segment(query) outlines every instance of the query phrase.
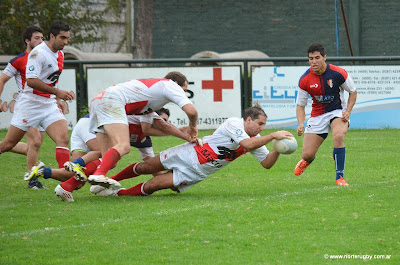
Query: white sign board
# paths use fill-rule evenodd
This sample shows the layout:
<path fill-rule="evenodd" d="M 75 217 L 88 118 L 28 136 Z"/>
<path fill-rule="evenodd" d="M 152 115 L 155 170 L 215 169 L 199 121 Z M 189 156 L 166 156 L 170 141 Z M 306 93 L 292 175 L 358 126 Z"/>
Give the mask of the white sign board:
<path fill-rule="evenodd" d="M 400 128 L 400 66 L 340 66 L 347 71 L 354 81 L 357 91 L 357 102 L 353 109 L 351 116 L 351 128 Z M 268 115 L 267 128 L 297 128 L 296 109 L 296 103 L 298 84 L 299 79 L 309 67 L 308 66 L 274 67 L 267 66 L 261 67 L 253 68 L 252 79 L 252 94 L 253 102 L 258 102 L 264 109 Z M 310 97 L 306 110 L 306 118 L 310 117 L 312 101 Z M 348 99 L 348 93 L 345 91 L 345 98 Z"/>
<path fill-rule="evenodd" d="M 92 68 L 87 70 L 88 94 L 89 103 L 100 92 L 112 85 L 135 79 L 162 78 L 169 72 L 174 71 L 182 72 L 188 79 L 189 83 L 187 94 L 189 98 L 195 106 L 199 114 L 198 129 L 215 129 L 228 118 L 233 117 L 241 117 L 241 72 L 239 66 L 225 66 L 223 67 L 181 67 L 169 68 L 165 67 L 161 68 L 110 68 L 106 69 L 100 68 Z M 189 121 L 185 113 L 179 107 L 172 103 L 163 106 L 169 109 L 171 114 L 169 121 L 177 127 L 187 126 Z"/>
<path fill-rule="evenodd" d="M 0 97 L 0 109 L 2 110 L 0 113 L 0 129 L 8 129 L 11 121 L 14 110 L 15 100 L 18 94 L 18 89 L 14 78 L 11 78 L 5 85 L 3 92 Z M 59 79 L 59 88 L 65 90 L 72 91 L 76 94 L 76 75 L 74 69 L 64 69 Z M 75 126 L 77 118 L 77 109 L 76 100 L 69 102 L 64 102 L 67 112 L 65 115 L 69 129 L 72 130 L 73 126 Z"/>

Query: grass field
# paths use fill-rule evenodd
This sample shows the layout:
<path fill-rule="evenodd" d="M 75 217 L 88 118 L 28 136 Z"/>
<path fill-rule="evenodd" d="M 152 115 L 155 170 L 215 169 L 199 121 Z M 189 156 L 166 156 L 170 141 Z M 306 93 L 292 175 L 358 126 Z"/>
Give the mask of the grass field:
<path fill-rule="evenodd" d="M 149 197 L 101 197 L 90 194 L 88 185 L 74 193 L 75 203 L 64 203 L 54 195 L 54 188 L 58 183 L 53 180 L 42 180 L 47 190 L 29 190 L 23 179 L 25 168 L 25 157 L 10 153 L 0 155 L 0 264 L 365 264 L 400 264 L 400 237 L 399 140 L 400 130 L 387 129 L 383 130 L 350 130 L 346 138 L 347 158 L 345 177 L 350 187 L 339 187 L 334 184 L 334 163 L 332 157 L 332 141 L 329 135 L 313 163 L 300 177 L 293 175 L 293 169 L 301 155 L 301 148 L 291 155 L 282 155 L 275 166 L 267 171 L 248 153 L 208 179 L 181 194 L 170 191 L 158 192 Z M 40 160 L 55 168 L 55 144 L 47 137 L 40 153 Z M 158 138 L 153 137 L 156 153 L 182 142 L 171 137 Z M 139 159 L 137 152 L 133 149 L 130 154 L 124 157 L 110 175 Z M 123 187 L 130 187 L 149 178 L 148 175 L 121 182 Z M 0 131 L 0 139 L 4 138 L 5 131 Z M 211 132 L 202 130 L 201 136 Z M 333 255 L 347 255 L 341 259 Z M 302 138 L 297 137 L 300 148 Z"/>

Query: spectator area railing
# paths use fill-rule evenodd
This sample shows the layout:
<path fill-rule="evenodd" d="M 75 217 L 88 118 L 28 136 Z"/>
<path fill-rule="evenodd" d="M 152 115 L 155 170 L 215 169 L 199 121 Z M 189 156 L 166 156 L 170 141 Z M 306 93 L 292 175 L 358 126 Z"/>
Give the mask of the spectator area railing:
<path fill-rule="evenodd" d="M 242 94 L 242 110 L 251 105 L 252 97 L 251 76 L 252 74 L 251 67 L 256 65 L 258 66 L 263 63 L 272 63 L 276 66 L 289 66 L 298 65 L 306 66 L 308 63 L 308 57 L 272 57 L 268 58 L 232 58 L 228 59 L 212 58 L 186 59 L 182 58 L 160 59 L 146 59 L 124 60 L 102 61 L 87 60 L 83 61 L 65 60 L 65 68 L 72 68 L 76 69 L 77 104 L 77 113 L 81 113 L 82 109 L 87 106 L 88 98 L 86 76 L 87 67 L 108 67 L 112 68 L 119 67 L 125 67 L 129 68 L 134 67 L 171 67 L 215 65 L 216 66 L 225 63 L 229 63 L 229 65 L 237 65 L 241 66 L 242 78 L 241 88 Z M 345 63 L 357 65 L 400 65 L 400 56 L 360 56 L 358 57 L 329 57 L 327 61 L 338 65 Z M 4 69 L 8 62 L 0 62 L 0 69 Z"/>

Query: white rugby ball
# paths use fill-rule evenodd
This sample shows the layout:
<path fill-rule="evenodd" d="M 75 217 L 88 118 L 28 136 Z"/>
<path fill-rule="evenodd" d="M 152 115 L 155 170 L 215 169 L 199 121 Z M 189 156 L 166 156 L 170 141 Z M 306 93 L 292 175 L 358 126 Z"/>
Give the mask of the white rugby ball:
<path fill-rule="evenodd" d="M 283 154 L 290 154 L 297 150 L 297 142 L 295 138 L 293 137 L 289 138 L 291 139 L 282 139 L 278 140 L 274 139 L 272 142 L 274 148 L 278 153 Z"/>

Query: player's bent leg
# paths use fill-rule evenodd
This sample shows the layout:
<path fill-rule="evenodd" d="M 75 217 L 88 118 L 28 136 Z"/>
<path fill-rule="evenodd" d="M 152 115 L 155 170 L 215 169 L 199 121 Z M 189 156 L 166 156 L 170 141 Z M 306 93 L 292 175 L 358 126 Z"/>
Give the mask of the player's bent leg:
<path fill-rule="evenodd" d="M 119 123 L 116 123 L 112 124 L 108 124 L 104 125 L 104 129 L 109 137 L 112 143 L 114 143 L 113 149 L 117 150 L 119 154 L 121 157 L 130 152 L 131 148 L 130 144 L 129 131 L 129 126 L 125 124 Z"/>
<path fill-rule="evenodd" d="M 331 123 L 333 142 L 334 142 L 333 157 L 335 162 L 336 174 L 336 185 L 343 186 L 347 186 L 349 185 L 344 178 L 344 173 L 346 153 L 346 149 L 344 143 L 344 138 L 348 130 L 348 122 L 343 122 L 340 118 L 336 118 Z"/>
<path fill-rule="evenodd" d="M 24 135 L 25 135 L 26 131 L 24 131 L 12 125 L 9 128 L 5 137 L 0 143 L 0 154 L 5 152 L 9 151 L 18 144 Z"/>
<path fill-rule="evenodd" d="M 66 120 L 59 120 L 55 122 L 54 122 L 47 127 L 46 131 L 49 136 L 56 144 L 56 159 L 60 168 L 62 168 L 65 162 L 69 161 L 70 160 L 69 153 L 69 149 L 68 144 L 69 140 L 68 133 L 68 128 Z"/>
<path fill-rule="evenodd" d="M 28 169 L 30 168 L 38 162 L 38 155 L 40 148 L 41 147 L 44 135 L 44 132 L 41 133 L 38 128 L 34 128 L 32 127 L 27 131 L 26 135 L 28 147 L 27 154 L 27 163 Z"/>
<path fill-rule="evenodd" d="M 173 175 L 172 171 L 171 171 L 164 174 L 155 176 L 150 180 L 146 182 L 141 183 L 131 188 L 127 189 L 120 189 L 116 191 L 104 190 L 98 193 L 98 195 L 103 196 L 146 196 L 150 195 L 156 191 L 164 189 L 168 189 L 177 190 L 173 185 Z"/>
<path fill-rule="evenodd" d="M 158 156 L 154 157 L 152 157 L 143 162 L 139 163 L 135 169 L 135 170 L 139 175 L 146 174 L 153 174 L 162 171 L 166 170 L 165 169 L 162 164 L 160 158 L 159 154 Z"/>
<path fill-rule="evenodd" d="M 332 135 L 333 143 L 335 148 L 341 148 L 345 146 L 344 143 L 344 139 L 346 134 L 348 130 L 349 123 L 347 122 L 343 122 L 340 118 L 336 118 L 332 121 L 331 125 L 332 131 Z"/>
<path fill-rule="evenodd" d="M 50 138 L 55 142 L 57 146 L 68 147 L 69 140 L 68 133 L 68 128 L 66 120 L 59 120 L 49 125 L 46 129 L 46 131 Z"/>
<path fill-rule="evenodd" d="M 297 164 L 295 168 L 294 173 L 296 175 L 301 175 L 314 159 L 317 152 L 321 144 L 322 144 L 324 140 L 325 139 L 320 136 L 316 134 L 310 133 L 306 133 L 304 136 L 303 143 L 303 147 L 302 158 Z"/>
<path fill-rule="evenodd" d="M 17 154 L 26 155 L 27 155 L 28 151 L 28 144 L 24 142 L 19 142 L 9 151 Z"/>
<path fill-rule="evenodd" d="M 173 173 L 174 172 L 170 171 L 169 172 L 159 175 L 156 176 L 151 179 L 144 184 L 143 190 L 145 193 L 150 195 L 156 191 L 166 189 L 172 189 L 174 188 L 173 181 Z"/>

